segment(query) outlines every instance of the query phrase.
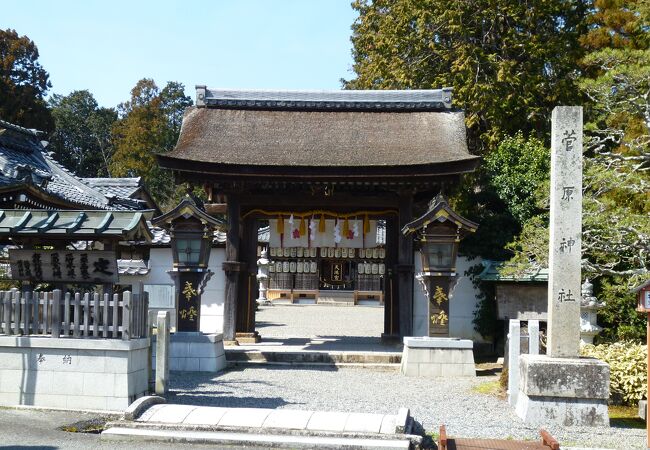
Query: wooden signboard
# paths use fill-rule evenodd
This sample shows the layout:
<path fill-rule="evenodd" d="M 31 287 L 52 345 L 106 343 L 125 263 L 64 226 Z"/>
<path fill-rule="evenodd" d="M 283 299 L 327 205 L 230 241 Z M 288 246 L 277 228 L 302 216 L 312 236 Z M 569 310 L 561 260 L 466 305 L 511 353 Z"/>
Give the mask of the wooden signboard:
<path fill-rule="evenodd" d="M 30 250 L 10 249 L 9 254 L 12 280 L 24 280 L 42 282 L 92 283 L 96 284 L 118 282 L 118 272 L 116 254 L 112 251 L 89 251 L 51 250 Z"/>

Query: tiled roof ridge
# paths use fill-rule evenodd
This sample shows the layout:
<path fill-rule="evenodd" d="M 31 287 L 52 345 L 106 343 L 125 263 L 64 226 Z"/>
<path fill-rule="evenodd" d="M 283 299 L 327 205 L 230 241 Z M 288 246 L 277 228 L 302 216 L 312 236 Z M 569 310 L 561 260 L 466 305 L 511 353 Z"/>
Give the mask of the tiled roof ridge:
<path fill-rule="evenodd" d="M 291 90 L 237 89 L 218 89 L 208 88 L 204 85 L 196 85 L 196 107 L 207 107 L 263 109 L 267 108 L 275 109 L 356 110 L 386 110 L 397 111 L 402 110 L 411 111 L 415 110 L 438 111 L 452 110 L 452 88 L 433 89 L 391 90 Z"/>
<path fill-rule="evenodd" d="M 130 182 L 129 186 L 140 186 L 142 177 L 82 177 L 81 179 L 85 182 L 90 185 L 124 185 Z"/>
<path fill-rule="evenodd" d="M 37 137 L 41 136 L 45 134 L 44 132 L 39 130 L 23 127 L 0 119 L 0 126 L 25 134 L 30 136 Z"/>

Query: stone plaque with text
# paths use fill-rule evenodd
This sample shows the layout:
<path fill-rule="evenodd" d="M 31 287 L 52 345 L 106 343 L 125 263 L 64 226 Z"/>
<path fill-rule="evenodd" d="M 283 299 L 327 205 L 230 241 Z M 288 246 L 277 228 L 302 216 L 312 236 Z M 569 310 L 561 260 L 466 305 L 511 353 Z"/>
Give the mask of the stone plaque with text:
<path fill-rule="evenodd" d="M 547 354 L 553 357 L 577 357 L 579 352 L 580 330 L 581 241 L 582 213 L 582 107 L 562 106 L 554 108 L 552 117 L 550 220 L 548 302 L 548 337 Z"/>

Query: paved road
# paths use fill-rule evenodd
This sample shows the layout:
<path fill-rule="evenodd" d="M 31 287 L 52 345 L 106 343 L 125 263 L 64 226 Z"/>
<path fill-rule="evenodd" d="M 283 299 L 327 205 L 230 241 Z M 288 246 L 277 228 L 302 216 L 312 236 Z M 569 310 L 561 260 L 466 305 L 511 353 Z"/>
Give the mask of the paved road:
<path fill-rule="evenodd" d="M 41 449 L 45 450 L 64 449 L 99 449 L 132 448 L 145 449 L 200 448 L 218 448 L 213 446 L 181 444 L 139 443 L 100 442 L 98 434 L 74 433 L 66 432 L 59 429 L 62 425 L 68 425 L 80 420 L 87 420 L 101 416 L 96 414 L 62 411 L 52 411 L 28 409 L 22 409 L 0 408 L 0 449 Z"/>

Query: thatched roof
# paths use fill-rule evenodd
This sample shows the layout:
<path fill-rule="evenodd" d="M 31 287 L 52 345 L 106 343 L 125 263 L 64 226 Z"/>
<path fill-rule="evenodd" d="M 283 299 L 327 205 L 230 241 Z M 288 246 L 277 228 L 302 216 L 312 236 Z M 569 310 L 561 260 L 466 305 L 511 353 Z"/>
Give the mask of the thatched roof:
<path fill-rule="evenodd" d="M 186 112 L 177 146 L 173 151 L 159 157 L 162 167 L 187 170 L 190 162 L 206 163 L 189 170 L 208 172 L 217 166 L 222 170 L 228 166 L 241 168 L 250 167 L 371 168 L 436 166 L 460 162 L 465 170 L 453 170 L 457 173 L 469 171 L 475 167 L 477 158 L 469 153 L 467 148 L 463 113 L 451 109 L 444 100 L 450 100 L 450 91 L 393 91 L 378 95 L 378 91 L 350 91 L 318 92 L 308 95 L 303 92 L 275 93 L 246 91 L 237 95 L 230 91 L 207 91 L 202 102 L 197 94 L 197 104 L 204 106 L 189 108 Z"/>

